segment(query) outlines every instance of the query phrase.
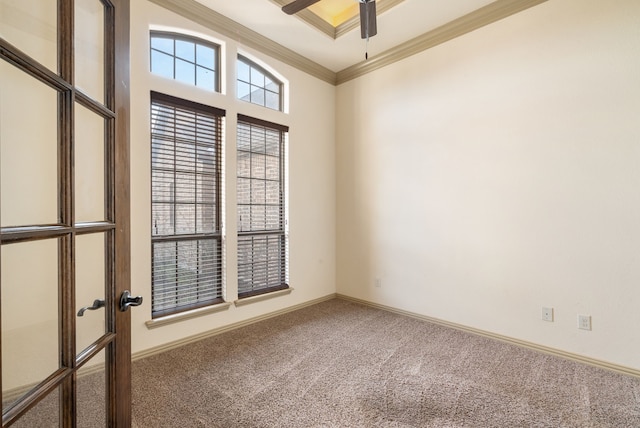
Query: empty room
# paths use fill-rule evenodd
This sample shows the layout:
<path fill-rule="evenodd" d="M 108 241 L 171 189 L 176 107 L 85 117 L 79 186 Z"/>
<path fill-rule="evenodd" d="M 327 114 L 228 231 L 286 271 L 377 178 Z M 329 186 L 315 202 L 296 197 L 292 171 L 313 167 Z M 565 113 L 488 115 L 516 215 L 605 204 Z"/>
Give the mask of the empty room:
<path fill-rule="evenodd" d="M 64 427 L 640 427 L 640 3 L 636 0 L 129 0 L 0 0 L 0 276 L 2 427 Z"/>

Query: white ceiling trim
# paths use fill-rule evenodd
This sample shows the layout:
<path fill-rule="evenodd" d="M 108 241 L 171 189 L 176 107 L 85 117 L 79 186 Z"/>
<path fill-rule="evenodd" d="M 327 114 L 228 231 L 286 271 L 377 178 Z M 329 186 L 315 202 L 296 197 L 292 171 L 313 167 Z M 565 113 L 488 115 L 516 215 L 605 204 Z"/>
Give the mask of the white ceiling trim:
<path fill-rule="evenodd" d="M 354 29 L 360 27 L 359 14 L 357 14 L 335 27 L 308 9 L 305 9 L 295 14 L 295 16 L 324 33 L 330 37 L 336 39 Z M 378 16 L 395 6 L 403 2 L 405 0 L 378 0 L 376 6 Z M 282 7 L 294 0 L 270 0 Z"/>
<path fill-rule="evenodd" d="M 442 26 L 368 59 L 338 72 L 336 80 L 337 85 L 353 79 L 421 52 L 507 17 L 547 1 L 548 0 L 498 0 L 450 22 Z"/>
<path fill-rule="evenodd" d="M 301 55 L 193 0 L 149 0 L 152 2 L 182 16 L 285 63 L 331 84 L 338 85 L 366 74 L 468 33 L 482 27 L 547 1 L 548 0 L 499 0 L 384 52 L 336 73 Z M 302 11 L 307 12 L 337 31 L 335 28 L 310 11 Z M 389 8 L 403 0 L 391 0 Z M 282 0 L 272 0 L 280 3 Z"/>
<path fill-rule="evenodd" d="M 329 83 L 336 85 L 336 73 L 279 44 L 203 5 L 193 0 L 150 0 L 150 1 L 194 22 L 204 26 L 242 44 L 259 51 Z"/>
<path fill-rule="evenodd" d="M 308 9 L 305 9 L 295 14 L 295 16 L 313 27 L 319 30 L 328 36 L 334 39 L 336 38 L 336 27 L 335 27 Z M 274 3 L 280 6 L 284 6 L 294 0 L 270 0 Z"/>
<path fill-rule="evenodd" d="M 335 37 L 336 39 L 341 36 L 356 28 L 359 28 L 360 26 L 359 14 L 342 23 L 335 28 Z M 378 0 L 376 7 L 377 16 L 378 16 L 389 10 L 394 7 L 403 2 L 405 0 Z"/>

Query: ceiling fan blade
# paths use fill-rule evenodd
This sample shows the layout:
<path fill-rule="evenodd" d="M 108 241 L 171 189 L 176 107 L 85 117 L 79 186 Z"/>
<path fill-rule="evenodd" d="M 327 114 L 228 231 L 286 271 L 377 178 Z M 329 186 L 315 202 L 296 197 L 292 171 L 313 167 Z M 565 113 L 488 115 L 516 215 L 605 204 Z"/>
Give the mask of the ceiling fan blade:
<path fill-rule="evenodd" d="M 365 0 L 360 2 L 360 15 L 361 37 L 362 39 L 366 39 L 375 36 L 377 33 L 376 6 L 375 0 Z"/>
<path fill-rule="evenodd" d="M 294 14 L 316 3 L 321 0 L 296 0 L 282 7 L 282 11 L 290 15 Z"/>

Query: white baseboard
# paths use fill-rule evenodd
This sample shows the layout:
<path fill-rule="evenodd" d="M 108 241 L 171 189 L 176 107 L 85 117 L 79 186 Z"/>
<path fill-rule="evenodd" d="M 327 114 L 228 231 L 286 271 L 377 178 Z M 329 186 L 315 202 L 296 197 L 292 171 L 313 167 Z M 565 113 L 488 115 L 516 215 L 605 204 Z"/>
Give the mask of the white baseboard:
<path fill-rule="evenodd" d="M 631 376 L 640 378 L 640 370 L 596 359 L 565 351 L 509 337 L 462 325 L 368 301 L 336 293 L 332 293 L 323 297 L 239 322 L 207 331 L 203 333 L 168 343 L 132 354 L 132 361 L 138 360 L 227 332 L 281 315 L 336 298 L 391 312 L 486 337 L 574 361 Z M 18 398 L 35 385 L 30 385 L 3 392 L 6 399 L 12 401 Z M 79 376 L 88 375 L 100 371 L 105 366 L 101 365 L 96 367 L 87 367 L 80 371 Z"/>
<path fill-rule="evenodd" d="M 336 298 L 407 316 L 451 328 L 490 338 L 548 354 L 586 364 L 600 368 L 617 372 L 622 374 L 640 378 L 640 370 L 604 361 L 569 352 L 506 336 L 462 325 L 427 316 L 364 300 L 340 294 L 336 294 Z"/>
<path fill-rule="evenodd" d="M 174 341 L 165 344 L 132 354 L 132 361 L 134 361 L 154 355 L 192 343 L 246 326 L 255 323 L 262 321 L 281 315 L 336 298 L 336 294 L 333 293 L 326 296 L 289 307 L 273 312 L 255 317 L 239 322 L 220 327 L 195 335 Z"/>
<path fill-rule="evenodd" d="M 132 354 L 132 361 L 138 360 L 192 343 L 213 336 L 240 328 L 248 325 L 291 312 L 326 301 L 331 300 L 336 298 L 336 294 L 333 293 L 326 296 L 296 305 L 277 311 L 218 328 L 196 335 L 185 338 Z M 18 399 L 39 383 L 30 384 L 18 387 L 3 392 L 3 401 L 10 403 Z M 98 365 L 82 367 L 78 372 L 78 376 L 80 377 L 99 372 L 104 370 L 104 363 Z"/>

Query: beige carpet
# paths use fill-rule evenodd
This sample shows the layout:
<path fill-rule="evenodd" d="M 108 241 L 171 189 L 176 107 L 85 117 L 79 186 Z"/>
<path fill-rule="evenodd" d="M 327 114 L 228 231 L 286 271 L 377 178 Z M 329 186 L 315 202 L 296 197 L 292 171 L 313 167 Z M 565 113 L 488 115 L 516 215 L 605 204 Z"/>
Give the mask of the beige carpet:
<path fill-rule="evenodd" d="M 640 427 L 640 380 L 418 320 L 336 299 L 207 339 L 203 341 L 135 362 L 133 366 L 133 397 L 134 423 L 138 428 L 175 427 L 469 427 Z"/>

